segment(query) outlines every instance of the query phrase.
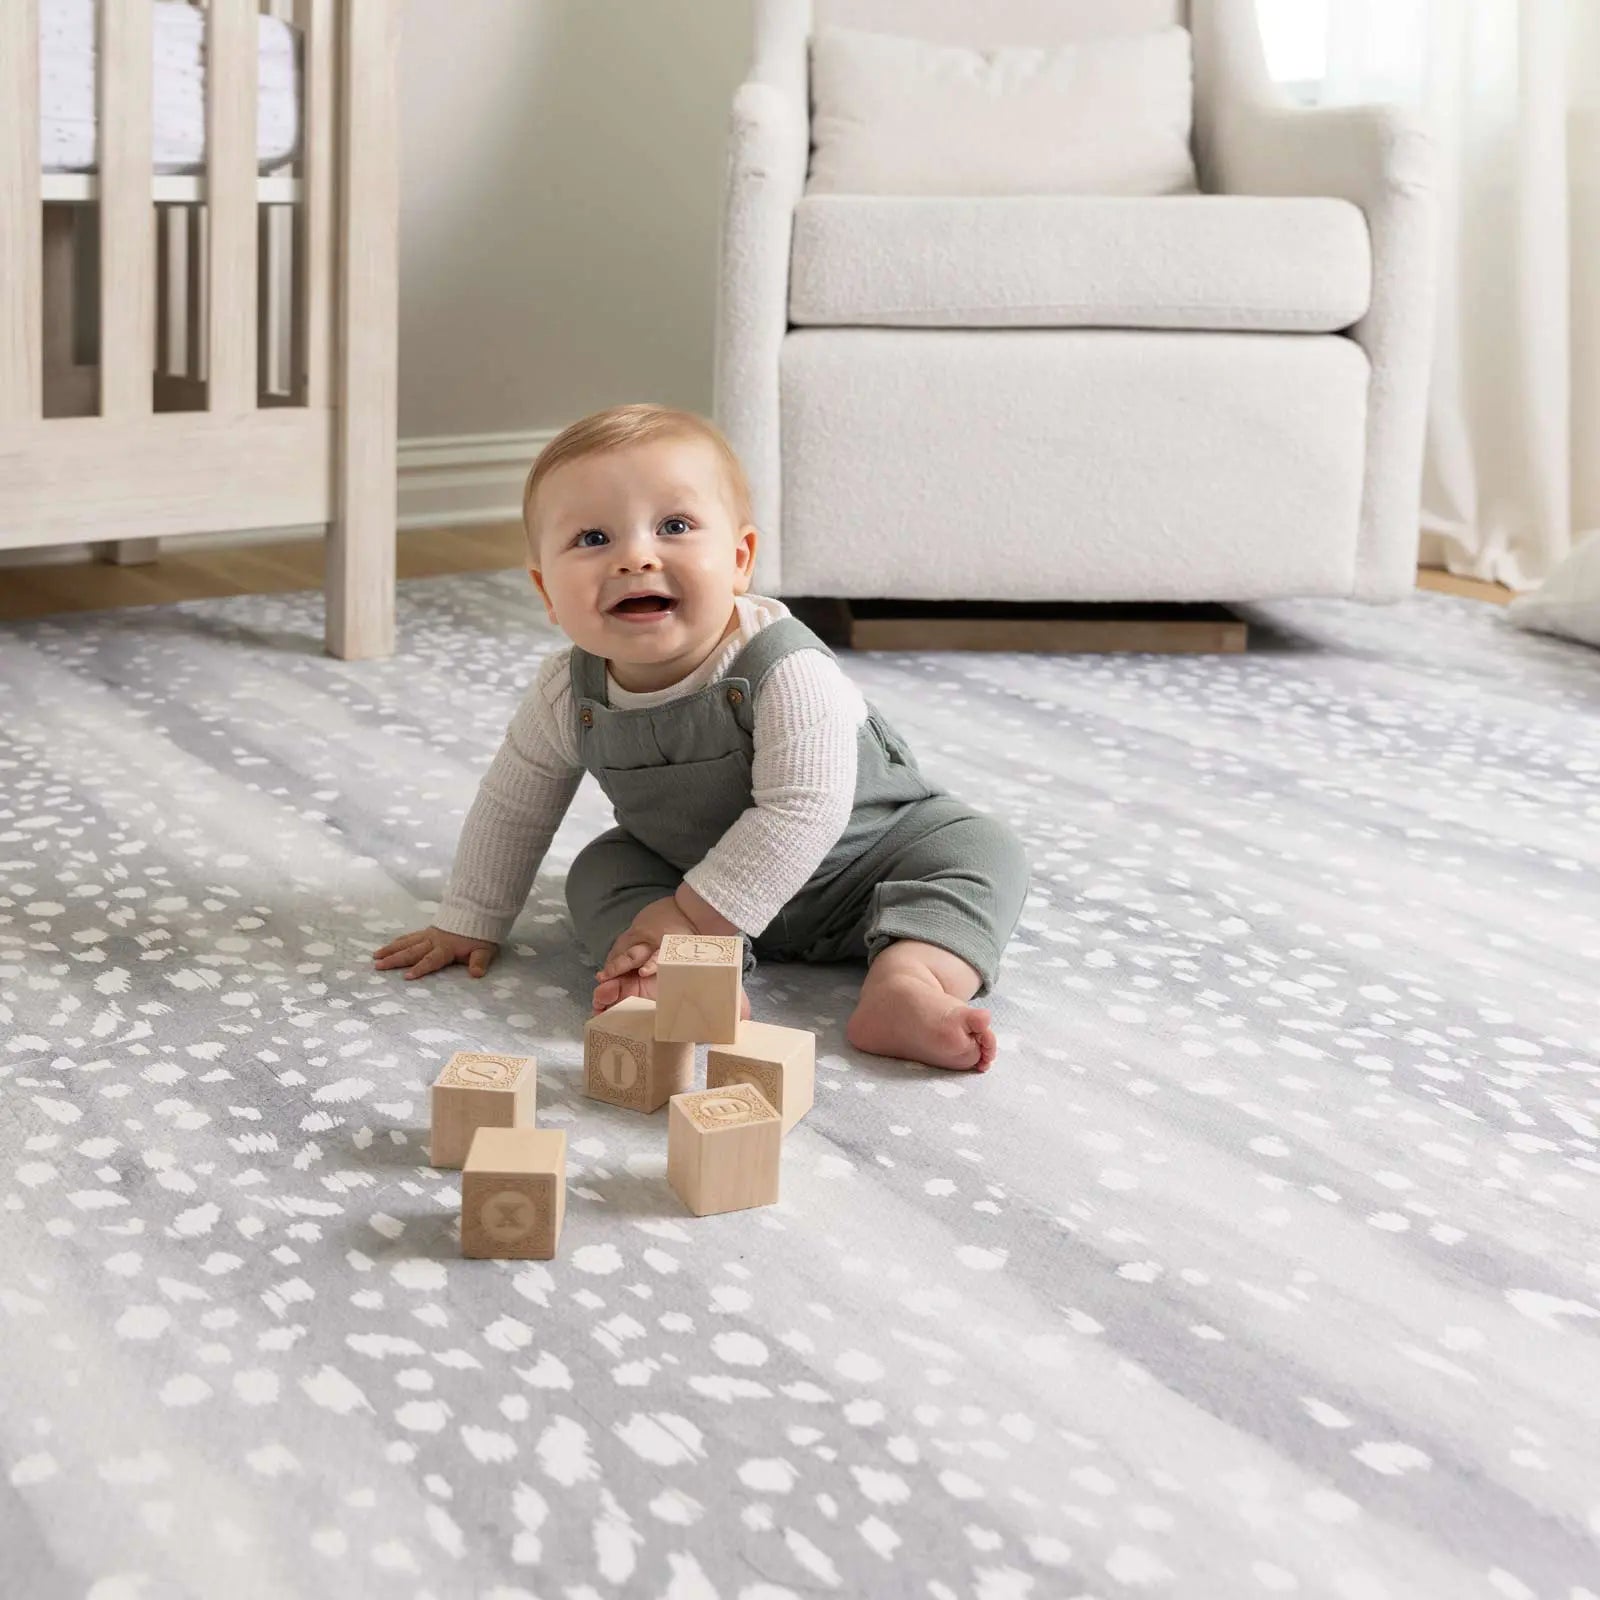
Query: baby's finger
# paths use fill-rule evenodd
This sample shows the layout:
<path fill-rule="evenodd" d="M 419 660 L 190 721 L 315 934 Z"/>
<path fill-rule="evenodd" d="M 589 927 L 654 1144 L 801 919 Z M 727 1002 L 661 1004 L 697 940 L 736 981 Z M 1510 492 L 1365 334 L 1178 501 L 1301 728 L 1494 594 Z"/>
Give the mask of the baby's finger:
<path fill-rule="evenodd" d="M 474 950 L 469 959 L 469 973 L 474 978 L 483 976 L 489 964 L 490 953 L 485 950 Z"/>
<path fill-rule="evenodd" d="M 376 960 L 375 965 L 380 970 L 409 965 L 428 951 L 429 947 L 426 941 L 417 941 L 396 948 L 388 955 Z"/>
<path fill-rule="evenodd" d="M 450 963 L 451 957 L 447 952 L 432 950 L 404 974 L 407 979 L 415 979 L 429 974 Z"/>
<path fill-rule="evenodd" d="M 379 949 L 373 952 L 374 958 L 382 958 L 393 954 L 402 948 L 421 942 L 418 935 L 414 933 L 408 933 L 392 940 Z"/>
<path fill-rule="evenodd" d="M 609 956 L 599 975 L 603 978 L 616 975 L 622 972 L 631 970 L 638 964 L 636 953 L 640 951 L 648 951 L 650 947 L 647 942 L 637 940 L 624 945 L 620 943 Z"/>

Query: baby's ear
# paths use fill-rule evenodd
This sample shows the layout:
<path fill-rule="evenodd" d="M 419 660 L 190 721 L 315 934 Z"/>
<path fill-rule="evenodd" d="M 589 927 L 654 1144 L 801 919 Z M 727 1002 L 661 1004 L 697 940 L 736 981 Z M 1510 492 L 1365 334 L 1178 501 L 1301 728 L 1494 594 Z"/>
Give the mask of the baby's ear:
<path fill-rule="evenodd" d="M 555 622 L 555 615 L 548 594 L 544 588 L 541 574 L 539 570 L 530 566 L 527 570 L 531 580 L 536 588 L 545 607 L 550 620 Z"/>
<path fill-rule="evenodd" d="M 742 575 L 748 582 L 753 580 L 753 574 L 756 550 L 759 543 L 759 531 L 754 524 L 746 524 L 740 529 L 738 537 L 738 547 L 741 551 L 748 548 L 748 556 L 742 568 Z"/>

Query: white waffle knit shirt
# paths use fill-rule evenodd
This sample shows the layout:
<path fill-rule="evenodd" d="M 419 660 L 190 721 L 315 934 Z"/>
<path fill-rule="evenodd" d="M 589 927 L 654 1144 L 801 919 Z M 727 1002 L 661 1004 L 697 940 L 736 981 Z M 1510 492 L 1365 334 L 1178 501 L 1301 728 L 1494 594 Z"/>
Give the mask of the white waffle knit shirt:
<path fill-rule="evenodd" d="M 813 648 L 786 653 L 770 670 L 754 700 L 752 803 L 685 878 L 694 892 L 747 935 L 758 935 L 803 886 L 843 832 L 852 811 L 856 784 L 858 729 L 868 714 L 867 702 L 833 657 Z M 502 944 L 524 906 L 539 868 L 586 770 L 578 753 L 569 646 L 548 656 L 518 706 L 465 820 L 449 884 L 433 922 L 441 930 Z M 739 630 L 680 682 L 656 691 L 629 692 L 607 674 L 607 700 L 618 709 L 662 705 L 695 692 L 726 675 L 744 645 L 758 630 L 791 613 L 778 599 L 748 594 L 734 598 Z"/>

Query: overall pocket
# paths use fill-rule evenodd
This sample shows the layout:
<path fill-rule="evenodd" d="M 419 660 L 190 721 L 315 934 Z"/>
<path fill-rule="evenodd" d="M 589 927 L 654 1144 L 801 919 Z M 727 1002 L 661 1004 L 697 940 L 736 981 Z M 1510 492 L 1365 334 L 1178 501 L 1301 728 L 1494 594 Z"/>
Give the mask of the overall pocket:
<path fill-rule="evenodd" d="M 682 872 L 699 863 L 752 802 L 752 760 L 742 749 L 712 759 L 625 769 L 606 768 L 595 777 L 613 804 L 617 824 Z"/>

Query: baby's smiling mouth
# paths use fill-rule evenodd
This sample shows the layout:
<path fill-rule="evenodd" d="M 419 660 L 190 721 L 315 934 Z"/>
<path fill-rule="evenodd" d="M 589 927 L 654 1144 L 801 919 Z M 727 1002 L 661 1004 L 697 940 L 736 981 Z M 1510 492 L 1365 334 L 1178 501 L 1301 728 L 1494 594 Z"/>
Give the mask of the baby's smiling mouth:
<path fill-rule="evenodd" d="M 623 613 L 633 613 L 652 612 L 675 609 L 678 602 L 665 596 L 652 594 L 631 596 L 620 601 L 608 609 L 612 612 Z"/>

